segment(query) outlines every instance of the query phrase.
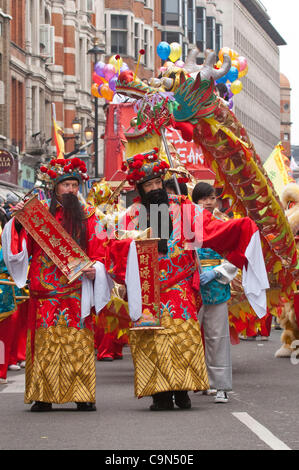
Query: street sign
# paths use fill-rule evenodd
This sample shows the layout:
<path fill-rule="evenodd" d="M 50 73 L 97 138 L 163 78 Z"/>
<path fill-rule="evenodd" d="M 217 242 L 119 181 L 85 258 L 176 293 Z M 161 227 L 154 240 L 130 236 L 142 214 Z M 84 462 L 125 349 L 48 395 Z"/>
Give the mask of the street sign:
<path fill-rule="evenodd" d="M 2 149 L 0 149 L 0 174 L 6 173 L 10 171 L 12 167 L 13 163 L 13 157 L 11 153 L 6 150 Z"/>

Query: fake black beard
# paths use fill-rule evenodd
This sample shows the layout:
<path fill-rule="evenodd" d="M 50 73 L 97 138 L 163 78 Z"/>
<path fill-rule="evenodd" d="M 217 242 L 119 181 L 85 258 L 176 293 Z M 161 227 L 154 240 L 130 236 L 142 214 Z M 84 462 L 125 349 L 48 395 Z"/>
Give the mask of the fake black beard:
<path fill-rule="evenodd" d="M 150 226 L 150 217 L 149 217 L 151 205 L 164 205 L 169 206 L 168 192 L 164 188 L 150 191 L 148 193 L 144 193 L 143 189 L 139 187 L 139 191 L 141 198 L 142 202 L 146 208 L 148 213 L 147 226 Z M 163 254 L 167 254 L 168 250 L 167 242 L 173 230 L 173 227 L 170 215 L 168 220 L 169 222 L 169 232 L 167 238 L 161 238 L 161 234 L 165 235 L 165 223 L 165 219 L 163 219 L 163 211 L 158 213 L 158 225 L 156 229 L 152 227 L 153 231 L 152 236 L 155 238 L 160 238 L 158 245 L 158 251 Z"/>
<path fill-rule="evenodd" d="M 84 214 L 83 209 L 78 199 L 78 197 L 71 193 L 67 193 L 62 195 L 61 199 L 61 203 L 63 207 L 63 216 L 62 225 L 65 229 L 80 246 L 84 251 L 86 247 L 86 229 L 84 221 Z M 50 208 L 50 212 L 55 216 L 57 202 L 56 195 L 53 196 Z M 51 209 L 52 205 L 56 202 L 54 215 Z"/>

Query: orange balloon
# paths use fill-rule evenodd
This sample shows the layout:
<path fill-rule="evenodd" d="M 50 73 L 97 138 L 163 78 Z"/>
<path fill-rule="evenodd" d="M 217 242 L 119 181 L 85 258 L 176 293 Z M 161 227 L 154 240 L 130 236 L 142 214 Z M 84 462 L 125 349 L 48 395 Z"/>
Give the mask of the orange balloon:
<path fill-rule="evenodd" d="M 223 47 L 219 52 L 218 56 L 219 56 L 220 61 L 223 62 L 223 55 L 226 54 L 230 56 L 231 58 L 232 54 L 232 50 L 231 49 L 227 47 Z"/>
<path fill-rule="evenodd" d="M 110 89 L 108 84 L 104 84 L 101 88 L 101 94 L 107 101 L 111 101 L 113 98 L 114 92 Z"/>
<path fill-rule="evenodd" d="M 231 63 L 231 65 L 235 67 L 239 70 L 240 70 L 240 64 L 238 60 L 237 59 L 233 59 Z"/>
<path fill-rule="evenodd" d="M 103 97 L 99 94 L 98 89 L 99 85 L 95 83 L 93 83 L 91 87 L 91 93 L 94 97 L 99 98 Z"/>

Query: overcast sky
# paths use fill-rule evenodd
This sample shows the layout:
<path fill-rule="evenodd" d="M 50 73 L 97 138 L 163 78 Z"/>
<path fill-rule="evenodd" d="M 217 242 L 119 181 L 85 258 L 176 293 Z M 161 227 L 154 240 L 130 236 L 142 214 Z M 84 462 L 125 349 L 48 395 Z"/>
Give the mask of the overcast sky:
<path fill-rule="evenodd" d="M 294 145 L 299 145 L 299 0 L 260 0 L 265 7 L 270 18 L 271 23 L 288 44 L 285 46 L 280 46 L 281 67 L 280 71 L 289 79 L 292 90 L 291 101 L 291 112 L 292 130 L 291 143 Z"/>

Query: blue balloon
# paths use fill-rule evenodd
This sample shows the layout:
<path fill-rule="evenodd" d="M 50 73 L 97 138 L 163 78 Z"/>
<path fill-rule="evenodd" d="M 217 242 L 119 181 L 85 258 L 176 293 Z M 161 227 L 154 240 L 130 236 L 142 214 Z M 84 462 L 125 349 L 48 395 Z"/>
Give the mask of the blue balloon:
<path fill-rule="evenodd" d="M 168 58 L 171 51 L 170 45 L 167 42 L 163 41 L 159 43 L 157 47 L 157 53 L 159 57 L 163 60 L 165 60 Z"/>
<path fill-rule="evenodd" d="M 225 84 L 227 82 L 228 78 L 227 73 L 226 75 L 218 79 L 217 78 L 216 84 L 220 83 L 224 83 Z"/>
<path fill-rule="evenodd" d="M 230 70 L 227 74 L 227 78 L 231 83 L 238 79 L 239 73 L 238 69 L 236 67 L 232 66 Z"/>

